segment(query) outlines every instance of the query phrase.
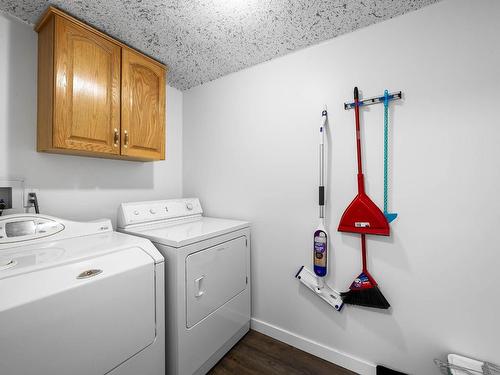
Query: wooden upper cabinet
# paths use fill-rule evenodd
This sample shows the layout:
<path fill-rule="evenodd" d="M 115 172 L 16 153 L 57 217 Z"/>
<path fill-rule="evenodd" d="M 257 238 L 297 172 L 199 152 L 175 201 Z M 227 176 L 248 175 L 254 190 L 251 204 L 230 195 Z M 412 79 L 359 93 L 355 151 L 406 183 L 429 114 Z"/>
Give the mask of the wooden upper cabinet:
<path fill-rule="evenodd" d="M 122 49 L 122 154 L 134 157 L 165 160 L 165 70 L 145 59 L 132 50 Z"/>
<path fill-rule="evenodd" d="M 121 47 L 62 18 L 57 18 L 55 34 L 55 106 L 53 130 L 53 147 L 60 148 L 82 150 L 103 153 L 119 154 L 120 104 L 120 83 Z"/>
<path fill-rule="evenodd" d="M 165 156 L 165 109 L 166 67 L 56 9 L 51 6 L 36 28 L 39 34 L 38 63 L 38 151 L 133 160 L 163 160 Z"/>

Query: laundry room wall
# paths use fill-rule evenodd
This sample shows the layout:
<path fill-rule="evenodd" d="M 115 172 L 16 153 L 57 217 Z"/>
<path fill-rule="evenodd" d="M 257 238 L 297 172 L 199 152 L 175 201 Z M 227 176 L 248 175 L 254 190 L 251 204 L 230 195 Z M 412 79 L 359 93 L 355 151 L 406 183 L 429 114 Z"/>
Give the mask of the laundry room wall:
<path fill-rule="evenodd" d="M 146 163 L 50 154 L 36 152 L 37 68 L 37 35 L 31 26 L 0 13 L 0 181 L 5 178 L 23 180 L 26 187 L 39 189 L 38 197 L 42 213 L 73 219 L 93 219 L 103 217 L 115 218 L 118 206 L 120 202 L 171 198 L 180 197 L 182 192 L 182 91 L 167 86 L 167 133 L 166 160 Z"/>
<path fill-rule="evenodd" d="M 499 363 L 497 316 L 500 302 L 495 293 L 495 277 L 500 260 L 496 233 L 500 224 L 500 201 L 496 195 L 500 181 L 500 126 L 498 107 L 500 100 L 500 1 L 447 0 L 199 86 L 184 93 L 184 196 L 200 196 L 207 215 L 245 219 L 253 223 L 252 251 L 253 327 L 362 373 L 374 373 L 373 364 L 380 363 L 411 374 L 438 374 L 432 359 L 454 352 Z M 318 128 L 324 103 L 329 111 L 328 217 L 331 245 L 329 285 L 345 291 L 360 271 L 360 237 L 335 231 L 342 213 L 356 193 L 355 165 L 354 112 L 343 110 L 343 103 L 352 99 L 352 89 L 358 84 L 364 97 L 382 94 L 384 89 L 404 91 L 404 101 L 391 104 L 390 117 L 390 209 L 398 213 L 390 238 L 368 236 L 369 268 L 393 308 L 388 312 L 348 306 L 339 314 L 293 279 L 300 265 L 311 265 L 312 232 L 317 224 Z M 368 192 L 381 207 L 383 190 L 383 106 L 377 105 L 362 110 L 363 146 Z"/>

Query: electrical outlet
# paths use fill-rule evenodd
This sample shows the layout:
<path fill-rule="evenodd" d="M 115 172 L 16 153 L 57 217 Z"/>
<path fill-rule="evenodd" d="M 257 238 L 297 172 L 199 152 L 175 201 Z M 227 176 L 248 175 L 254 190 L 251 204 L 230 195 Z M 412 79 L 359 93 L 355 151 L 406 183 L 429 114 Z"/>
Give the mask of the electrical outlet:
<path fill-rule="evenodd" d="M 2 205 L 2 209 L 11 209 L 12 207 L 12 187 L 0 187 L 0 202 Z"/>
<path fill-rule="evenodd" d="M 35 188 L 26 188 L 24 189 L 24 193 L 23 200 L 25 209 L 26 208 L 32 207 L 32 205 L 33 204 L 29 203 L 29 193 L 36 193 L 39 200 L 40 200 L 39 191 L 39 189 Z"/>
<path fill-rule="evenodd" d="M 24 191 L 24 180 L 21 178 L 14 178 L 0 177 L 0 199 L 6 200 L 6 195 L 10 195 L 10 208 L 6 208 L 3 212 L 3 216 L 4 215 L 19 213 L 24 212 L 24 203 L 23 199 Z"/>

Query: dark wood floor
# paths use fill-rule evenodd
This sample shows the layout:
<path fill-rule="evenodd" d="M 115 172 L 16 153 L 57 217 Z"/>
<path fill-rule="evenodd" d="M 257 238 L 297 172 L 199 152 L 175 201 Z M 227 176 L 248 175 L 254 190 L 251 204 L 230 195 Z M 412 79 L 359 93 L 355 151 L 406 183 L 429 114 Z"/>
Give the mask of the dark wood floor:
<path fill-rule="evenodd" d="M 255 331 L 250 331 L 246 336 L 235 345 L 219 362 L 208 374 L 211 375 L 227 375 L 231 374 L 244 375 L 314 375 L 353 375 L 355 373 L 295 348 L 291 346 Z"/>

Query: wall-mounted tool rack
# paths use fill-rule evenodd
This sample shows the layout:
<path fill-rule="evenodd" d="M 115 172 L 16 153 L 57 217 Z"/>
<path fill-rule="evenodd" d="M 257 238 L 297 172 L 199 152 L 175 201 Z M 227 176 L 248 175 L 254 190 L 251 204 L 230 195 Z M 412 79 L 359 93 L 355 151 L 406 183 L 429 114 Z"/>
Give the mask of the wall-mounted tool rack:
<path fill-rule="evenodd" d="M 358 102 L 360 107 L 362 106 L 366 106 L 375 104 L 384 103 L 384 95 L 380 95 L 382 96 L 378 96 L 365 99 L 361 100 Z M 402 92 L 398 91 L 396 92 L 389 93 L 388 99 L 389 101 L 393 101 L 402 99 Z M 347 102 L 349 103 L 344 103 L 344 109 L 347 110 L 352 109 L 356 106 L 354 102 Z"/>

